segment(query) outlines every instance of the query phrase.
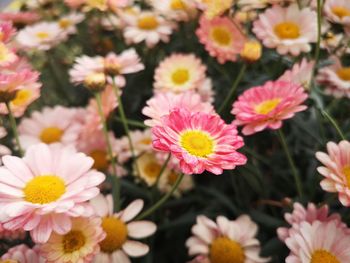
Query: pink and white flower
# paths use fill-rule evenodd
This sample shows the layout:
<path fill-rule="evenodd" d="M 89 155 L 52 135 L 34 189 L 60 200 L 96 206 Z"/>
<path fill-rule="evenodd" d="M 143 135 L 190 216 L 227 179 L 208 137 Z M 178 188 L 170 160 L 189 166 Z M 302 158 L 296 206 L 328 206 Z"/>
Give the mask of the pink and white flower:
<path fill-rule="evenodd" d="M 73 34 L 77 33 L 77 30 L 76 25 L 82 22 L 85 18 L 84 14 L 73 12 L 69 14 L 62 17 L 58 20 L 58 24 L 65 34 Z"/>
<path fill-rule="evenodd" d="M 37 246 L 32 249 L 27 246 L 27 245 L 23 244 L 12 247 L 1 257 L 1 262 L 6 262 L 13 263 L 11 262 L 28 263 L 46 263 L 46 260 L 42 257 L 40 255 Z"/>
<path fill-rule="evenodd" d="M 346 0 L 326 0 L 323 6 L 324 13 L 327 19 L 332 22 L 348 26 L 350 25 L 350 2 Z"/>
<path fill-rule="evenodd" d="M 177 21 L 187 21 L 190 19 L 195 17 L 197 13 L 197 10 L 195 4 L 190 0 L 165 0 L 161 1 L 153 0 L 147 0 L 154 9 L 156 11 L 163 15 L 167 18 L 176 20 Z"/>

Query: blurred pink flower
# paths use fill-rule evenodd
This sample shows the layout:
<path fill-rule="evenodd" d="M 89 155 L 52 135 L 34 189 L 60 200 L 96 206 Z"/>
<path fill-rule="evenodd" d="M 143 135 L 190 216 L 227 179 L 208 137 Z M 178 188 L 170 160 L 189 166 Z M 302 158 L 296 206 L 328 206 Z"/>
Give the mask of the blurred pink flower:
<path fill-rule="evenodd" d="M 326 0 L 323 6 L 324 13 L 326 18 L 332 22 L 348 26 L 350 26 L 350 2 L 347 0 Z"/>
<path fill-rule="evenodd" d="M 12 263 L 10 262 L 30 263 L 46 263 L 46 260 L 40 256 L 37 247 L 31 248 L 24 244 L 23 244 L 12 247 L 1 257 L 1 262 L 7 262 Z"/>
<path fill-rule="evenodd" d="M 4 21 L 8 21 L 13 23 L 15 24 L 26 25 L 31 24 L 40 20 L 40 16 L 38 13 L 31 11 L 27 11 L 23 12 L 1 12 L 0 15 L 0 20 Z"/>
<path fill-rule="evenodd" d="M 11 22 L 4 21 L 0 21 L 0 41 L 4 43 L 5 43 L 9 42 L 16 33 L 16 31 L 13 27 Z"/>

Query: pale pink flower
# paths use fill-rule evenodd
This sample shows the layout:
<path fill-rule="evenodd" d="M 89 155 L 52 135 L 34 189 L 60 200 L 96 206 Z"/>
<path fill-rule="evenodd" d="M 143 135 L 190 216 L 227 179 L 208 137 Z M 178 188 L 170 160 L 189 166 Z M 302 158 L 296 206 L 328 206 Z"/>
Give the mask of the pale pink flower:
<path fill-rule="evenodd" d="M 350 2 L 346 0 L 326 0 L 323 6 L 324 13 L 327 19 L 332 22 L 340 24 L 349 26 L 350 24 Z"/>
<path fill-rule="evenodd" d="M 340 59 L 334 56 L 330 59 L 335 63 L 320 69 L 316 78 L 317 82 L 325 86 L 325 93 L 333 96 L 337 98 L 346 97 L 350 98 L 350 67 L 342 66 Z"/>
<path fill-rule="evenodd" d="M 311 262 L 314 263 L 324 262 L 341 263 L 350 262 L 350 250 L 348 245 L 350 241 L 350 235 L 344 231 L 344 228 L 338 226 L 336 221 L 323 222 L 317 221 L 312 222 L 314 223 L 302 222 L 299 231 L 291 235 L 285 242 L 287 246 L 291 251 L 290 255 L 286 259 L 286 263 L 307 263 Z"/>
<path fill-rule="evenodd" d="M 1 21 L 0 24 L 0 41 L 4 43 L 5 43 L 9 42 L 16 33 L 16 31 L 13 27 L 11 22 L 3 21 Z"/>
<path fill-rule="evenodd" d="M 193 236 L 188 239 L 186 243 L 190 256 L 197 256 L 193 262 L 200 263 L 230 262 L 249 263 L 258 263 L 269 262 L 269 259 L 260 257 L 260 243 L 256 238 L 258 227 L 250 218 L 248 215 L 243 215 L 234 220 L 229 220 L 223 216 L 218 216 L 215 222 L 203 215 L 197 217 L 196 223 L 192 228 L 192 232 Z"/>
<path fill-rule="evenodd" d="M 161 124 L 152 128 L 153 138 L 153 147 L 157 150 L 170 153 L 180 160 L 180 167 L 185 174 L 201 174 L 206 170 L 215 174 L 222 174 L 224 169 L 233 169 L 238 165 L 244 165 L 246 162 L 246 157 L 242 154 L 236 151 L 244 145 L 243 139 L 239 136 L 235 124 L 226 124 L 218 115 L 201 112 L 189 112 L 188 110 L 176 108 L 169 113 L 171 114 L 162 117 Z"/>
<path fill-rule="evenodd" d="M 150 129 L 146 129 L 142 131 L 140 130 L 136 130 L 130 131 L 130 136 L 133 143 L 134 151 L 135 155 L 139 155 L 145 152 L 149 152 L 153 151 L 152 142 L 152 134 Z M 131 152 L 130 147 L 128 143 L 124 143 L 125 146 L 123 150 L 129 152 L 124 154 L 131 156 Z M 125 136 L 120 139 L 125 141 L 127 139 L 126 136 Z"/>
<path fill-rule="evenodd" d="M 148 0 L 148 1 L 155 11 L 156 11 L 168 18 L 171 19 L 178 21 L 187 21 L 195 17 L 198 12 L 197 13 L 196 5 L 190 0 L 165 0 L 161 1 L 155 0 Z"/>
<path fill-rule="evenodd" d="M 45 258 L 47 263 L 86 263 L 91 262 L 96 254 L 99 253 L 99 242 L 105 238 L 105 234 L 101 226 L 102 222 L 100 218 L 94 217 L 86 218 L 80 217 L 71 219 L 72 224 L 71 229 L 68 233 L 64 234 L 53 233 L 50 238 L 46 243 L 39 246 L 40 255 Z"/>
<path fill-rule="evenodd" d="M 70 80 L 72 83 L 77 85 L 80 84 L 84 83 L 84 82 L 88 76 L 92 74 L 104 72 L 104 58 L 101 56 L 90 57 L 85 55 L 78 57 L 75 60 L 73 67 L 69 70 Z"/>
<path fill-rule="evenodd" d="M 64 0 L 64 3 L 70 7 L 71 8 L 78 8 L 86 2 L 86 0 Z"/>
<path fill-rule="evenodd" d="M 244 47 L 245 37 L 241 32 L 237 25 L 233 20 L 228 17 L 216 17 L 210 20 L 203 16 L 199 20 L 199 27 L 196 31 L 196 35 L 198 36 L 199 40 L 205 47 L 209 54 L 217 59 L 219 63 L 223 64 L 228 61 L 236 61 L 238 56 Z"/>
<path fill-rule="evenodd" d="M 82 22 L 85 18 L 84 14 L 80 13 L 72 12 L 60 18 L 57 22 L 59 26 L 63 31 L 66 34 L 76 34 L 77 32 L 77 30 L 76 25 Z"/>
<path fill-rule="evenodd" d="M 317 16 L 315 11 L 313 11 L 309 8 L 304 8 L 299 11 L 297 4 L 293 4 L 287 7 L 283 7 L 279 5 L 275 5 L 264 12 L 265 13 L 260 14 L 258 20 L 255 21 L 253 25 L 253 31 L 266 47 L 271 48 L 276 48 L 277 52 L 282 55 L 290 54 L 297 57 L 301 52 L 311 52 L 311 47 L 310 43 L 316 42 L 317 38 L 317 31 L 314 29 L 317 28 Z"/>
<path fill-rule="evenodd" d="M 316 157 L 324 166 L 317 167 L 317 170 L 321 175 L 325 177 L 321 182 L 322 189 L 328 192 L 337 192 L 339 200 L 344 206 L 350 206 L 350 142 L 343 140 L 337 144 L 333 142 L 327 142 L 327 153 L 321 152 L 316 152 Z"/>
<path fill-rule="evenodd" d="M 94 170 L 90 170 L 93 164 L 93 159 L 81 153 L 77 153 L 73 147 L 69 147 L 58 144 L 50 145 L 38 144 L 28 148 L 23 159 L 13 156 L 6 156 L 2 158 L 4 166 L 0 168 L 0 203 L 2 208 L 0 216 L 0 221 L 5 229 L 11 230 L 22 229 L 29 231 L 33 240 L 39 243 L 45 243 L 49 238 L 52 232 L 60 234 L 67 234 L 72 228 L 71 217 L 90 216 L 92 212 L 91 207 L 85 202 L 98 195 L 99 191 L 97 186 L 105 180 L 105 175 Z"/>
<path fill-rule="evenodd" d="M 283 120 L 291 118 L 298 112 L 305 110 L 308 107 L 302 104 L 308 97 L 304 90 L 301 86 L 289 82 L 277 81 L 274 82 L 270 81 L 261 86 L 253 87 L 244 92 L 233 105 L 233 108 L 231 112 L 236 118 L 234 122 L 237 125 L 244 125 L 242 132 L 245 135 L 250 135 L 268 128 L 273 129 L 277 129 L 281 128 Z"/>
<path fill-rule="evenodd" d="M 26 232 L 22 229 L 12 230 L 14 231 L 4 229 L 2 226 L 2 224 L 0 224 L 0 239 L 11 240 L 9 241 L 18 240 L 24 240 L 26 237 Z"/>
<path fill-rule="evenodd" d="M 1 12 L 0 15 L 0 20 L 4 21 L 8 21 L 13 23 L 15 24 L 26 25 L 31 24 L 40 20 L 40 16 L 38 13 L 31 11 L 27 11 L 23 12 Z"/>
<path fill-rule="evenodd" d="M 157 94 L 146 102 L 146 106 L 143 108 L 142 113 L 146 116 L 150 118 L 144 121 L 145 124 L 151 127 L 162 124 L 162 117 L 169 114 L 173 109 L 178 108 L 184 109 L 194 113 L 197 112 L 202 112 L 210 114 L 214 114 L 215 112 L 212 105 L 208 103 L 203 102 L 198 94 L 192 91 L 187 91 L 187 92 L 176 94 L 168 92 L 166 93 L 159 93 Z"/>
<path fill-rule="evenodd" d="M 1 262 L 7 262 L 12 263 L 10 262 L 29 263 L 46 263 L 46 260 L 40 256 L 37 247 L 35 247 L 32 249 L 27 246 L 27 245 L 23 244 L 12 247 L 1 257 Z"/>
<path fill-rule="evenodd" d="M 333 221 L 333 220 L 337 222 L 339 226 L 343 226 L 345 230 L 346 224 L 342 223 L 340 215 L 337 213 L 329 214 L 329 209 L 328 205 L 324 205 L 318 208 L 314 203 L 308 203 L 307 207 L 305 207 L 297 202 L 293 204 L 293 209 L 292 213 L 285 213 L 284 217 L 287 222 L 291 227 L 278 227 L 277 232 L 278 236 L 281 241 L 284 241 L 292 235 L 292 234 L 297 232 L 303 222 L 307 222 L 311 224 L 315 221 L 319 221 L 324 222 Z"/>
<path fill-rule="evenodd" d="M 303 58 L 300 63 L 295 63 L 292 68 L 284 72 L 282 76 L 278 78 L 278 81 L 290 82 L 301 86 L 305 88 L 303 89 L 309 90 L 310 89 L 310 85 L 311 77 L 313 71 L 314 65 L 314 61 L 307 61 L 307 59 Z"/>
<path fill-rule="evenodd" d="M 60 106 L 56 106 L 53 108 L 45 107 L 41 112 L 37 111 L 33 112 L 30 118 L 23 118 L 18 126 L 19 136 L 22 145 L 25 149 L 32 145 L 42 142 L 48 144 L 57 143 L 61 143 L 65 145 L 75 145 L 79 135 L 82 126 L 76 120 L 78 112 L 77 109 L 71 108 L 67 108 Z"/>
<path fill-rule="evenodd" d="M 117 213 L 113 213 L 113 200 L 111 195 L 104 196 L 100 195 L 90 201 L 91 205 L 94 207 L 96 215 L 102 218 L 102 227 L 106 234 L 106 238 L 100 242 L 100 246 L 101 252 L 94 258 L 93 262 L 98 263 L 102 262 L 111 263 L 131 263 L 129 257 L 139 257 L 147 254 L 150 249 L 147 245 L 132 239 L 141 239 L 151 236 L 156 230 L 156 225 L 149 221 L 135 221 L 133 220 L 141 211 L 143 207 L 143 201 L 139 199 L 132 202 L 123 210 Z"/>

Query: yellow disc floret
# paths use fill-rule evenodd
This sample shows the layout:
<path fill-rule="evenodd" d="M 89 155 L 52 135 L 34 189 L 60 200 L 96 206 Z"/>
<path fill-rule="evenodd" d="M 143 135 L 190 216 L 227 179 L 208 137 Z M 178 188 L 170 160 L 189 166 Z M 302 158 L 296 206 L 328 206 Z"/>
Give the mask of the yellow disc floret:
<path fill-rule="evenodd" d="M 214 152 L 214 140 L 208 133 L 198 130 L 190 130 L 183 132 L 180 137 L 180 143 L 183 148 L 189 153 L 192 155 L 199 157 L 206 158 L 206 157 Z"/>
<path fill-rule="evenodd" d="M 327 251 L 322 249 L 320 250 L 315 250 L 317 251 L 313 252 L 312 257 L 310 263 L 340 263 L 340 262 L 334 255 Z"/>
<path fill-rule="evenodd" d="M 111 253 L 115 251 L 120 249 L 125 242 L 126 242 L 128 233 L 127 228 L 127 227 L 124 222 L 123 223 L 120 219 L 113 217 L 105 217 L 102 221 L 102 227 L 105 233 L 106 233 L 106 237 L 102 242 L 101 240 L 100 246 L 101 250 L 106 253 Z"/>
<path fill-rule="evenodd" d="M 228 238 L 224 237 L 219 237 L 213 241 L 210 247 L 210 255 L 209 255 L 211 263 L 244 263 L 245 261 L 245 257 L 244 250 L 240 244 Z"/>
<path fill-rule="evenodd" d="M 296 23 L 292 22 L 283 22 L 278 24 L 274 27 L 274 31 L 277 36 L 281 39 L 295 39 L 299 37 L 300 35 L 300 28 Z"/>
<path fill-rule="evenodd" d="M 41 141 L 47 144 L 55 143 L 56 142 L 60 142 L 61 138 L 63 134 L 63 130 L 57 127 L 51 126 L 53 127 L 48 127 L 43 129 L 40 135 L 40 137 Z"/>

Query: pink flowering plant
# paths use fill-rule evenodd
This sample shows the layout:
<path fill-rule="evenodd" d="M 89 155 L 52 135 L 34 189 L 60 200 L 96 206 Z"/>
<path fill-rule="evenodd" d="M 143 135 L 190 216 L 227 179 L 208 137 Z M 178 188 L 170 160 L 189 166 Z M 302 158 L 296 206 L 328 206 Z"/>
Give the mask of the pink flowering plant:
<path fill-rule="evenodd" d="M 350 0 L 138 0 L 15 0 L 0 2 L 0 227 L 0 263 L 281 263 L 350 263 L 350 223 L 348 210 L 350 201 Z"/>

